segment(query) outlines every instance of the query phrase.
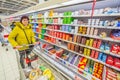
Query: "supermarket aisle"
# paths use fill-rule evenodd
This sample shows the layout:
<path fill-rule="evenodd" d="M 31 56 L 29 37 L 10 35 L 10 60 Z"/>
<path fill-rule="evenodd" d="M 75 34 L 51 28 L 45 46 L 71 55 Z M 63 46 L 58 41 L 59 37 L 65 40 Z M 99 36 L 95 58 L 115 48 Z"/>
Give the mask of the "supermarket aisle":
<path fill-rule="evenodd" d="M 36 61 L 31 62 L 33 68 L 30 70 L 26 68 L 25 67 L 24 71 L 29 71 L 24 75 L 28 74 L 30 75 L 27 75 L 28 80 L 32 80 L 37 77 L 42 77 L 46 78 L 46 76 L 49 77 L 49 80 L 120 80 L 120 16 L 120 0 L 70 0 L 66 1 L 62 0 L 57 0 L 63 2 L 58 2 L 54 0 L 52 3 L 55 2 L 58 4 L 51 4 L 51 2 L 49 2 L 44 4 L 33 6 L 34 11 L 29 8 L 19 12 L 11 15 L 4 18 L 4 20 L 6 20 L 10 23 L 19 21 L 25 26 L 21 21 L 22 16 L 26 15 L 30 18 L 26 20 L 26 21 L 30 23 L 31 27 L 33 30 L 35 35 L 31 37 L 36 37 L 36 41 L 40 41 L 40 44 L 41 48 L 37 46 L 37 47 L 34 48 L 33 53 L 37 55 L 37 57 Z M 26 65 L 28 61 L 33 61 L 29 59 L 31 58 L 26 57 L 23 61 Z M 34 74 L 34 70 L 35 71 L 37 75 L 39 73 L 43 73 L 42 74 L 34 76 L 35 75 L 31 75 L 28 73 Z M 1 57 L 1 61 L 2 63 L 2 59 L 7 58 L 5 54 L 3 54 L 5 57 Z M 48 5 L 48 3 L 50 3 L 48 7 L 42 5 Z M 45 79 L 36 79 L 39 80 L 47 80 Z M 27 39 L 23 40 L 20 40 L 21 42 L 26 40 Z M 50 78 L 53 77 L 53 74 L 55 78 Z M 18 66 L 20 66 L 19 63 Z M 24 80 L 26 79 L 21 79 Z"/>

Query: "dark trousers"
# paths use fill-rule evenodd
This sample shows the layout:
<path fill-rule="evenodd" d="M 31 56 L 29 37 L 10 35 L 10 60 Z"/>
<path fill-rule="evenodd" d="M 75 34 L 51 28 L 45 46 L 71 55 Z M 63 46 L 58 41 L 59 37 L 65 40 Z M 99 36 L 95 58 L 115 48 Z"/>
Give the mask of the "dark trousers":
<path fill-rule="evenodd" d="M 29 55 L 31 51 L 29 50 L 22 50 L 24 51 L 19 51 L 20 57 L 20 63 L 23 69 L 24 67 L 25 69 L 25 66 L 24 59 L 29 57 L 27 56 Z M 28 67 L 32 66 L 31 65 L 31 61 L 29 64 L 28 62 Z"/>

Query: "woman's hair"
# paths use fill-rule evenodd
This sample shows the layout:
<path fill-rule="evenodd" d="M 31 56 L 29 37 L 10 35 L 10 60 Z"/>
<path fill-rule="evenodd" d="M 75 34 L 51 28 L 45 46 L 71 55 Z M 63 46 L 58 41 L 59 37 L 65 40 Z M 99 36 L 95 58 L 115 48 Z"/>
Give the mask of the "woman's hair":
<path fill-rule="evenodd" d="M 27 19 L 29 22 L 29 17 L 27 16 L 22 16 L 20 20 L 21 24 L 23 19 Z"/>

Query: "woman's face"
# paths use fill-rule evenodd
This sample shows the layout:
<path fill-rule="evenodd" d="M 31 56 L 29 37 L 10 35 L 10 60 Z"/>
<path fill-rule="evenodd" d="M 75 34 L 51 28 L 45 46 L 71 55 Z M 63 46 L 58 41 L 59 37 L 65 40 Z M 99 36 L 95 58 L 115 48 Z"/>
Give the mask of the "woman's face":
<path fill-rule="evenodd" d="M 27 26 L 29 22 L 28 19 L 23 19 L 22 22 L 23 25 L 26 26 Z"/>

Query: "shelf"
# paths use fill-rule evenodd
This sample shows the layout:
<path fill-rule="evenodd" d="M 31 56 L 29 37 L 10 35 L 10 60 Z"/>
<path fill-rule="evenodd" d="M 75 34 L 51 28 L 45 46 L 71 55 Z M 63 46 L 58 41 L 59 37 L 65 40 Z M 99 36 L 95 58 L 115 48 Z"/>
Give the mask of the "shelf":
<path fill-rule="evenodd" d="M 61 60 L 66 63 L 67 63 L 68 68 L 69 66 L 69 65 L 74 67 L 76 72 L 82 76 L 86 78 L 87 77 L 82 74 L 78 73 L 78 69 L 84 73 L 96 79 L 96 80 L 100 80 L 98 79 L 92 75 L 83 70 L 72 64 L 71 64 L 63 59 L 61 59 L 61 58 L 54 55 L 52 55 L 53 56 L 60 60 Z M 44 50 L 48 53 L 50 53 L 53 54 L 45 49 L 42 49 Z M 47 54 L 50 58 L 52 56 Z M 65 65 L 65 64 L 64 63 L 64 65 Z"/>
<path fill-rule="evenodd" d="M 104 26 L 92 25 L 84 25 L 80 24 L 82 25 L 76 24 L 65 24 L 53 23 L 47 23 L 35 22 L 31 22 L 32 24 L 36 23 L 40 24 L 38 23 L 42 24 L 46 24 L 55 25 L 60 25 L 73 26 L 78 26 L 91 27 L 97 28 L 110 29 L 120 29 L 120 27 L 116 27 L 108 26 Z"/>
<path fill-rule="evenodd" d="M 105 53 L 109 55 L 110 55 L 120 58 L 120 55 L 118 55 L 114 53 L 104 51 L 96 48 L 84 45 L 79 43 L 73 42 L 66 40 L 65 40 L 55 37 L 52 36 L 47 34 L 42 34 L 53 38 L 60 40 L 71 43 L 76 45 L 80 45 L 79 46 L 88 48 L 94 50 Z"/>
<path fill-rule="evenodd" d="M 63 75 L 70 80 L 73 80 L 69 78 L 71 77 L 67 77 L 69 76 L 65 74 L 56 67 L 54 67 L 56 66 L 52 64 L 48 61 L 42 56 L 39 54 L 41 52 L 39 51 L 36 52 L 37 48 L 36 50 L 32 51 L 37 55 L 48 64 L 53 68 L 55 69 Z"/>
<path fill-rule="evenodd" d="M 115 13 L 111 14 L 96 14 L 92 17 L 115 17 L 116 15 L 116 17 L 120 16 L 120 13 Z"/>
<path fill-rule="evenodd" d="M 81 36 L 94 38 L 104 40 L 115 42 L 119 43 L 120 41 L 120 40 L 115 40 L 109 37 L 104 38 L 98 37 L 100 36 L 89 35 L 77 33 L 73 33 L 65 31 L 57 30 L 52 29 L 42 28 L 47 30 L 54 31 L 61 32 L 70 34 L 77 35 Z"/>
<path fill-rule="evenodd" d="M 67 47 L 63 45 L 58 45 L 47 41 L 42 39 L 39 40 L 41 40 L 48 43 L 56 46 L 64 49 L 68 51 L 78 55 L 89 59 L 102 64 L 106 66 L 116 70 L 119 71 L 120 71 L 120 69 L 111 65 L 110 65 L 98 60 L 99 59 L 95 59 L 85 55 L 79 53 L 71 50 L 67 49 Z M 39 39 L 40 38 L 36 37 L 37 38 Z"/>
<path fill-rule="evenodd" d="M 86 17 L 91 17 L 91 15 L 78 15 L 66 16 L 62 16 L 56 15 L 58 16 L 45 17 L 35 17 L 30 19 L 34 19 L 45 18 L 61 18 L 68 17 L 72 17 L 76 18 L 77 16 L 77 18 Z M 115 13 L 113 14 L 96 14 L 92 17 L 114 17 L 117 16 L 115 17 L 120 16 L 120 13 Z"/>
<path fill-rule="evenodd" d="M 63 72 L 61 73 L 64 75 L 70 76 L 69 77 L 73 80 L 75 79 L 75 76 L 79 76 L 80 77 L 84 80 L 89 80 L 80 75 L 77 75 L 79 74 L 75 72 L 67 67 L 62 65 L 62 64 L 58 62 L 54 59 L 52 58 L 48 55 L 46 55 L 48 54 L 44 52 L 44 54 L 42 53 L 41 55 L 40 50 L 36 50 L 38 49 L 34 50 L 39 54 L 36 55 L 41 56 L 46 59 L 45 61 L 49 62 L 56 67 L 58 68 L 56 69 L 58 69 Z"/>

